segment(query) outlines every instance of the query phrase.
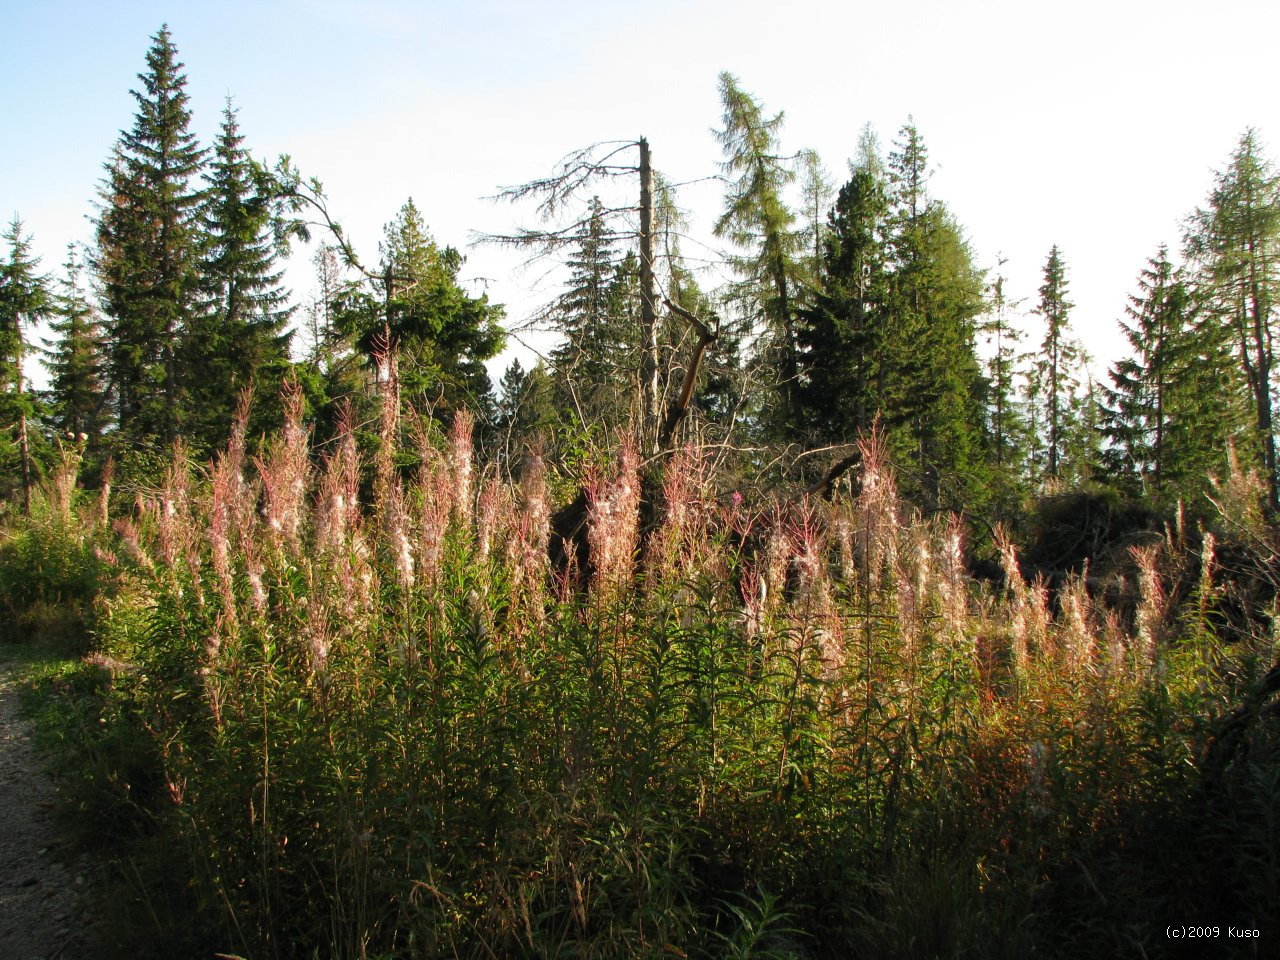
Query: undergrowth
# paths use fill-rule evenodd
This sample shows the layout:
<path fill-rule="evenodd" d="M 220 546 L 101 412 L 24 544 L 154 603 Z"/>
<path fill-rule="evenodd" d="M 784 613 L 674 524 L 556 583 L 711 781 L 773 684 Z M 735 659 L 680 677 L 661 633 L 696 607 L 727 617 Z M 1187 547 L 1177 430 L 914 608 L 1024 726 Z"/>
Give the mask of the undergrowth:
<path fill-rule="evenodd" d="M 857 499 L 750 506 L 716 494 L 700 451 L 686 448 L 666 464 L 659 523 L 642 531 L 636 451 L 624 444 L 587 479 L 590 569 L 549 567 L 550 493 L 536 457 L 512 485 L 477 473 L 465 414 L 445 439 L 422 433 L 407 472 L 385 442 L 373 465 L 362 464 L 349 429 L 321 457 L 310 449 L 294 396 L 284 432 L 256 463 L 247 461 L 242 428 L 222 458 L 195 470 L 179 454 L 165 483 L 108 524 L 103 506 L 54 499 L 47 516 L 13 526 L 0 548 L 0 598 L 15 624 L 49 623 L 49 609 L 74 612 L 86 655 L 36 676 L 33 704 L 60 756 L 69 801 L 120 866 L 120 921 L 104 950 L 130 956 L 357 957 L 1070 957 L 1179 955 L 1168 924 L 1257 927 L 1262 939 L 1227 945 L 1240 956 L 1262 955 L 1275 943 L 1280 817 L 1276 731 L 1264 717 L 1210 777 L 1202 760 L 1219 726 L 1277 653 L 1267 630 L 1224 644 L 1213 617 L 1221 596 L 1212 534 L 1134 549 L 1134 608 L 1123 616 L 1094 599 L 1084 570 L 1055 589 L 1024 579 L 1012 544 L 1000 542 L 1006 575 L 998 587 L 968 579 L 960 524 L 924 520 L 906 510 L 874 440 L 866 444 Z M 382 436 L 396 435 L 389 402 Z"/>

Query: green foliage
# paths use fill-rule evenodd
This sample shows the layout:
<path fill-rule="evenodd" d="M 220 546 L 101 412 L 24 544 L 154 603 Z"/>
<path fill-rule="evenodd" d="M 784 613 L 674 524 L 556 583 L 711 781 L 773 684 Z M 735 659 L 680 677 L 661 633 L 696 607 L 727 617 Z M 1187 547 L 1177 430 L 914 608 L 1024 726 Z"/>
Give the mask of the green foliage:
<path fill-rule="evenodd" d="M 457 275 L 465 259 L 452 247 L 441 248 L 429 234 L 419 210 L 410 198 L 386 229 L 382 251 L 381 278 L 362 285 L 350 285 L 340 296 L 334 319 L 336 330 L 350 341 L 369 366 L 375 365 L 375 355 L 387 346 L 386 335 L 397 351 L 402 396 L 420 405 L 440 406 L 440 411 L 471 409 L 488 416 L 493 390 L 483 362 L 500 353 L 505 338 L 499 324 L 503 308 L 489 303 L 487 296 L 472 297 L 460 286 Z"/>
<path fill-rule="evenodd" d="M 294 311 L 281 284 L 283 270 L 279 260 L 285 249 L 275 217 L 269 179 L 245 149 L 234 109 L 228 99 L 205 179 L 199 219 L 201 303 L 184 332 L 181 362 L 182 405 L 186 413 L 184 435 L 198 450 L 211 452 L 226 444 L 240 393 L 252 386 L 259 403 L 271 407 L 289 370 L 289 344 L 292 334 L 286 327 Z M 279 422 L 279 410 L 270 417 L 253 416 L 255 434 Z"/>
<path fill-rule="evenodd" d="M 1224 469 L 1228 444 L 1243 433 L 1242 425 L 1247 419 L 1240 408 L 1238 378 L 1221 338 L 1213 336 L 1199 315 L 1187 281 L 1176 273 L 1163 246 L 1139 276 L 1139 293 L 1132 295 L 1126 310 L 1131 322 L 1120 324 L 1134 354 L 1111 367 L 1112 388 L 1105 388 L 1104 432 L 1110 441 L 1107 457 L 1111 474 L 1124 485 L 1166 508 L 1181 498 L 1203 512 L 1206 476 Z"/>
<path fill-rule="evenodd" d="M 1045 330 L 1039 354 L 1035 357 L 1026 385 L 1027 403 L 1032 412 L 1033 427 L 1039 446 L 1032 451 L 1032 479 L 1037 482 L 1057 483 L 1086 479 L 1092 465 L 1087 457 L 1092 441 L 1086 424 L 1088 397 L 1082 393 L 1085 359 L 1081 346 L 1073 337 L 1069 325 L 1069 314 L 1074 305 L 1069 301 L 1065 263 L 1056 244 L 1046 260 L 1037 311 L 1044 321 Z"/>
<path fill-rule="evenodd" d="M 764 354 L 781 399 L 781 422 L 793 419 L 797 409 L 799 367 L 794 326 L 795 288 L 799 266 L 796 257 L 796 237 L 792 230 L 794 215 L 783 199 L 783 190 L 796 176 L 781 158 L 778 138 L 784 115 L 767 118 L 759 101 L 740 87 L 737 79 L 725 71 L 719 78 L 724 128 L 715 133 L 726 155 L 722 166 L 728 177 L 724 211 L 715 224 L 715 232 L 745 251 L 733 261 L 743 280 L 732 297 L 740 303 L 752 331 L 762 323 L 768 339 Z"/>
<path fill-rule="evenodd" d="M 1213 833 L 1260 867 L 1274 857 L 1274 838 L 1237 820 L 1199 827 L 1190 814 L 1199 758 L 1253 653 L 1220 645 L 1213 632 L 1216 585 L 1211 543 L 1203 549 L 1199 582 L 1181 613 L 1166 595 L 1193 561 L 1175 545 L 1142 553 L 1136 631 L 1127 635 L 1073 577 L 1050 615 L 1044 590 L 1011 571 L 998 595 L 963 576 L 960 527 L 906 517 L 879 448 L 867 446 L 859 500 L 749 513 L 705 491 L 705 456 L 691 449 L 665 474 L 661 520 L 639 541 L 633 454 L 587 485 L 593 570 L 577 589 L 546 570 L 547 492 L 535 463 L 517 485 L 472 491 L 469 441 L 456 427 L 448 451 L 422 447 L 418 477 L 362 510 L 354 438 L 340 433 L 319 476 L 308 466 L 303 432 L 292 426 L 243 483 L 237 447 L 201 482 L 176 469 L 104 547 L 119 591 L 109 596 L 75 526 L 27 524 L 4 544 L 0 575 L 11 604 L 96 596 L 96 667 L 65 668 L 41 683 L 43 722 L 65 756 L 73 800 L 104 825 L 99 834 L 160 871 L 134 898 L 153 906 L 151 951 L 175 950 L 198 930 L 202 947 L 247 956 L 850 956 L 1161 954 L 1171 888 L 1200 889 L 1172 866 Z M 1231 764 L 1221 786 L 1248 811 L 1264 811 L 1272 763 L 1258 756 Z M 1269 893 L 1253 879 L 1231 916 L 1244 922 Z M 144 943 L 138 924 L 120 942 Z"/>
<path fill-rule="evenodd" d="M 167 27 L 160 28 L 147 55 L 147 71 L 139 76 L 143 90 L 132 92 L 139 107 L 131 130 L 123 134 L 113 153 L 101 189 L 94 266 L 100 282 L 109 335 L 108 370 L 118 414 L 117 443 L 173 443 L 182 425 L 178 344 L 196 315 L 200 281 L 199 192 L 195 182 L 205 158 L 191 131 L 186 78 Z"/>
<path fill-rule="evenodd" d="M 986 496 L 988 454 L 981 426 L 984 418 L 982 377 L 975 350 L 975 318 L 983 311 L 982 279 L 959 227 L 942 204 L 927 199 L 925 147 L 917 130 L 909 123 L 885 173 L 871 160 L 855 168 L 831 212 L 817 287 L 810 307 L 799 312 L 796 333 L 802 352 L 804 410 L 795 427 L 817 441 L 850 443 L 879 423 L 896 462 L 902 464 L 909 493 L 928 508 L 974 506 Z"/>
<path fill-rule="evenodd" d="M 1229 345 L 1245 384 L 1260 469 L 1267 486 L 1269 512 L 1280 510 L 1280 487 L 1272 410 L 1275 379 L 1272 341 L 1275 331 L 1280 280 L 1276 250 L 1280 240 L 1280 181 L 1270 160 L 1263 153 L 1258 132 L 1250 128 L 1242 135 L 1227 168 L 1219 174 L 1206 208 L 1197 210 L 1188 225 L 1187 250 L 1196 267 L 1200 305 L 1213 322 L 1205 328 L 1215 346 Z"/>
<path fill-rule="evenodd" d="M 105 357 L 106 343 L 100 318 L 88 300 L 82 287 L 81 266 L 74 245 L 69 245 L 60 288 L 53 301 L 56 318 L 49 325 L 58 338 L 53 343 L 46 342 L 45 364 L 50 376 L 48 401 L 51 423 L 60 434 L 84 435 L 90 457 L 95 458 L 101 453 L 103 432 L 108 420 L 105 374 Z"/>
<path fill-rule="evenodd" d="M 36 273 L 40 262 L 30 251 L 31 237 L 23 235 L 22 222 L 15 217 L 3 237 L 9 247 L 7 258 L 0 266 L 0 496 L 10 496 L 17 488 L 23 491 L 24 506 L 28 508 L 35 477 L 35 448 L 39 448 L 39 435 L 31 423 L 37 411 L 23 366 L 26 350 L 23 327 L 31 328 L 50 314 L 50 302 L 46 278 Z"/>

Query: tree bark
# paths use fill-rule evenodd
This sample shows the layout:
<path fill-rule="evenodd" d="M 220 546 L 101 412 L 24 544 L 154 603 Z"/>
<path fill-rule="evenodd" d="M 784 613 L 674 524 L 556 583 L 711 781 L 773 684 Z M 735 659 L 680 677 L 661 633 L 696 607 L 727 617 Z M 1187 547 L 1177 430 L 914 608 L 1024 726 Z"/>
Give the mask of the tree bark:
<path fill-rule="evenodd" d="M 642 369 L 642 444 L 649 456 L 659 451 L 659 396 L 658 373 L 659 365 L 653 243 L 653 174 L 649 145 L 645 137 L 639 139 L 640 211 L 640 229 L 639 234 L 640 266 L 641 327 L 643 348 Z"/>

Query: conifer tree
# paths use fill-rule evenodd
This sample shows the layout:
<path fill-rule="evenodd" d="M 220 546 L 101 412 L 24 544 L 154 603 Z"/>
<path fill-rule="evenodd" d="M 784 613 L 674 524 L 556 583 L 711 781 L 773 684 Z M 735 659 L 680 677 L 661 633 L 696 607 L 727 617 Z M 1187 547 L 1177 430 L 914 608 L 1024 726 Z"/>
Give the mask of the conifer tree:
<path fill-rule="evenodd" d="M 334 360 L 339 338 L 336 333 L 334 318 L 334 310 L 343 286 L 343 270 L 336 247 L 321 242 L 310 260 L 315 270 L 316 288 L 306 308 L 307 328 L 310 339 L 308 361 L 316 373 L 328 372 Z"/>
<path fill-rule="evenodd" d="M 200 213 L 202 248 L 200 310 L 190 316 L 183 340 L 182 363 L 187 438 L 204 449 L 216 449 L 224 443 L 238 395 L 253 383 L 258 400 L 272 406 L 288 369 L 290 332 L 286 327 L 293 311 L 281 282 L 280 248 L 265 174 L 247 153 L 229 97 L 207 171 Z"/>
<path fill-rule="evenodd" d="M 583 426 L 597 421 L 613 427 L 621 424 L 631 412 L 632 392 L 618 386 L 634 382 L 638 367 L 639 333 L 636 326 L 638 264 L 633 255 L 628 259 L 620 259 L 611 245 L 615 239 L 606 222 L 603 205 L 598 196 L 591 199 L 587 215 L 580 227 L 577 247 L 568 257 L 569 274 L 565 290 L 551 306 L 548 315 L 565 340 L 552 354 L 558 407 L 567 412 L 571 411 Z"/>
<path fill-rule="evenodd" d="M 896 342 L 888 314 L 889 269 L 885 233 L 889 208 L 883 180 L 870 169 L 862 167 L 840 190 L 829 219 L 818 289 L 813 306 L 802 313 L 798 331 L 805 369 L 805 418 L 812 426 L 814 440 L 825 442 L 851 442 L 870 429 L 878 416 L 891 430 L 901 427 L 904 402 L 895 373 L 901 346 Z"/>
<path fill-rule="evenodd" d="M 515 472 L 523 450 L 540 445 L 555 429 L 558 419 L 555 403 L 555 387 L 545 365 L 540 360 L 531 370 L 525 371 L 517 359 L 513 359 L 500 381 L 500 393 L 497 403 L 496 434 L 499 460 L 511 472 Z"/>
<path fill-rule="evenodd" d="M 125 441 L 174 440 L 182 425 L 178 343 L 195 315 L 200 294 L 199 191 L 195 183 L 205 157 L 191 130 L 185 77 L 167 25 L 156 34 L 146 59 L 147 71 L 139 75 L 143 89 L 132 91 L 139 107 L 131 130 L 123 134 L 113 153 L 101 191 L 94 266 L 100 282 L 109 335 L 108 371 L 118 411 L 118 437 Z"/>
<path fill-rule="evenodd" d="M 1163 245 L 1138 276 L 1138 292 L 1130 295 L 1121 329 L 1131 346 L 1131 355 L 1116 362 L 1110 371 L 1111 387 L 1105 389 L 1104 432 L 1110 442 L 1106 463 L 1111 474 L 1165 506 L 1179 498 L 1193 502 L 1204 489 L 1209 474 L 1222 471 L 1229 441 L 1237 435 L 1248 418 L 1241 402 L 1240 377 L 1232 362 L 1228 345 L 1197 311 L 1192 291 L 1169 259 L 1167 248 Z"/>
<path fill-rule="evenodd" d="M 794 422 L 798 410 L 799 380 L 798 346 L 794 327 L 795 287 L 797 272 L 796 237 L 792 229 L 794 215 L 784 202 L 783 190 L 796 176 L 779 155 L 778 135 L 783 121 L 783 113 L 767 119 L 758 100 L 740 88 L 736 78 L 727 72 L 719 75 L 724 128 L 715 133 L 726 155 L 722 167 L 730 178 L 725 200 L 725 209 L 715 225 L 715 235 L 728 239 L 746 252 L 734 259 L 734 266 L 744 280 L 736 295 L 752 321 L 762 321 L 768 336 L 765 347 L 775 375 L 782 406 L 781 422 Z"/>
<path fill-rule="evenodd" d="M 928 153 L 917 127 L 909 120 L 902 130 L 886 165 L 891 199 L 889 234 L 893 280 L 890 293 L 895 338 L 901 343 L 899 372 L 906 401 L 904 416 L 909 419 L 920 486 L 926 507 L 967 502 L 979 496 L 987 481 L 982 429 L 984 383 L 976 352 L 976 319 L 983 310 L 983 280 L 957 222 L 943 204 L 928 197 Z"/>
<path fill-rule="evenodd" d="M 466 408 L 475 411 L 482 420 L 492 416 L 492 387 L 484 363 L 502 349 L 501 307 L 490 303 L 487 296 L 472 297 L 460 285 L 457 277 L 465 258 L 453 247 L 440 247 L 431 236 L 414 201 L 409 199 L 385 230 L 378 280 L 351 285 L 340 297 L 334 316 L 338 331 L 346 337 L 371 367 L 388 338 L 397 351 L 402 397 L 406 403 L 439 407 L 441 413 Z"/>
<path fill-rule="evenodd" d="M 24 510 L 29 513 L 33 482 L 32 443 L 29 426 L 34 410 L 31 394 L 24 372 L 25 347 L 24 328 L 30 328 L 49 314 L 50 304 L 46 278 L 38 273 L 39 259 L 31 253 L 31 237 L 24 235 L 22 222 L 15 217 L 3 237 L 8 246 L 7 258 L 0 266 L 0 388 L 3 392 L 0 396 L 0 479 L 7 492 L 15 488 L 12 481 L 16 477 L 23 496 Z"/>
<path fill-rule="evenodd" d="M 1010 301 L 1005 291 L 1005 277 L 999 274 L 989 288 L 988 311 L 986 319 L 979 324 L 978 331 L 986 338 L 988 357 L 986 365 L 988 421 L 988 431 L 994 465 L 999 475 L 1012 478 L 1019 474 L 1022 467 L 1024 423 L 1016 400 L 1017 348 L 1022 339 L 1022 333 L 1011 321 L 1010 315 L 1018 303 Z M 998 266 L 1003 266 L 1006 260 L 1000 259 Z"/>
<path fill-rule="evenodd" d="M 1080 370 L 1083 360 L 1079 346 L 1072 336 L 1069 326 L 1069 314 L 1074 304 L 1069 301 L 1066 268 L 1056 244 L 1051 250 L 1043 270 L 1043 283 L 1039 289 L 1040 299 L 1037 311 L 1045 321 L 1045 333 L 1035 365 L 1035 375 L 1030 381 L 1032 400 L 1042 407 L 1042 419 L 1044 462 L 1039 479 L 1059 480 L 1068 466 L 1063 457 L 1072 436 L 1080 428 L 1075 415 L 1079 408 Z"/>
<path fill-rule="evenodd" d="M 803 207 L 804 225 L 798 243 L 802 266 L 801 274 L 803 291 L 808 294 L 816 288 L 821 267 L 823 241 L 826 235 L 828 214 L 836 192 L 835 187 L 817 152 L 811 149 L 800 151 L 800 183 Z"/>
<path fill-rule="evenodd" d="M 68 246 L 63 276 L 53 300 L 53 319 L 50 326 L 57 338 L 46 342 L 44 363 L 49 373 L 49 417 L 58 432 L 84 436 L 90 457 L 98 453 L 108 416 L 104 358 L 106 346 L 100 316 L 90 303 L 82 285 L 82 264 L 73 245 Z"/>
<path fill-rule="evenodd" d="M 1197 262 L 1200 300 L 1230 341 L 1251 402 L 1254 440 L 1267 489 L 1268 508 L 1273 515 L 1280 511 L 1280 485 L 1273 414 L 1273 393 L 1276 388 L 1273 348 L 1280 303 L 1280 181 L 1271 162 L 1265 157 L 1256 131 L 1249 129 L 1241 137 L 1227 169 L 1219 174 L 1207 207 L 1194 214 L 1188 237 L 1188 254 Z"/>

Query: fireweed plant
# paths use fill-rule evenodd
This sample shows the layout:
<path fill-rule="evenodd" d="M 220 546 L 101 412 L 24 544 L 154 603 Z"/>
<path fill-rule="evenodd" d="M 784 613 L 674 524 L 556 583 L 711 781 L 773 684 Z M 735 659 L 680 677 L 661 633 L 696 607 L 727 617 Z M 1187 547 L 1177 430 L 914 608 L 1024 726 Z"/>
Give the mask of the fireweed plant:
<path fill-rule="evenodd" d="M 1269 632 L 1221 641 L 1215 537 L 1178 532 L 1134 551 L 1129 611 L 1097 602 L 1086 570 L 1055 586 L 1024 577 L 1010 538 L 997 535 L 1004 580 L 979 584 L 965 573 L 965 527 L 954 518 L 924 520 L 904 507 L 877 437 L 866 439 L 856 498 L 751 505 L 716 492 L 707 455 L 691 446 L 668 458 L 651 528 L 641 530 L 641 466 L 633 444 L 600 454 L 585 481 L 589 570 L 548 563 L 552 503 L 545 465 L 533 455 L 509 484 L 473 462 L 470 417 L 459 413 L 447 435 L 399 423 L 394 365 L 384 363 L 385 402 L 373 463 L 363 462 L 349 417 L 322 451 L 312 449 L 297 390 L 286 392 L 284 429 L 253 458 L 247 453 L 244 406 L 229 447 L 207 467 L 192 466 L 179 446 L 163 487 L 119 504 L 107 530 L 107 491 L 74 518 L 68 479 L 54 492 L 51 519 L 13 528 L 1 546 L 6 585 L 38 541 L 96 544 L 95 657 L 120 669 L 68 693 L 103 704 L 85 737 L 130 736 L 150 753 L 137 775 L 151 786 L 115 803 L 145 805 L 145 828 L 166 837 L 200 941 L 192 954 L 254 957 L 874 957 L 1166 955 L 1168 922 L 1242 923 L 1275 937 L 1277 739 L 1264 728 L 1209 787 L 1198 762 L 1218 720 L 1275 656 Z"/>

